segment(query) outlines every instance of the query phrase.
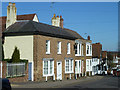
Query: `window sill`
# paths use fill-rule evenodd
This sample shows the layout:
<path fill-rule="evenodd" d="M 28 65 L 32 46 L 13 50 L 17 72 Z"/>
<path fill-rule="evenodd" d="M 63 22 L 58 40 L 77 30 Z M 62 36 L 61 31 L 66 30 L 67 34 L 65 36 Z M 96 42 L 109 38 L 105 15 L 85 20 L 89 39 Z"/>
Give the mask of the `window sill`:
<path fill-rule="evenodd" d="M 70 55 L 70 53 L 67 53 L 67 55 Z"/>
<path fill-rule="evenodd" d="M 46 52 L 47 55 L 51 54 L 49 53 L 51 52 Z"/>
<path fill-rule="evenodd" d="M 49 74 L 47 75 L 43 75 L 43 77 L 50 76 L 54 76 L 54 74 Z"/>
<path fill-rule="evenodd" d="M 62 53 L 57 53 L 59 55 Z"/>
<path fill-rule="evenodd" d="M 65 72 L 65 74 L 70 74 L 75 72 Z"/>
<path fill-rule="evenodd" d="M 79 54 L 75 54 L 75 56 L 82 56 Z"/>

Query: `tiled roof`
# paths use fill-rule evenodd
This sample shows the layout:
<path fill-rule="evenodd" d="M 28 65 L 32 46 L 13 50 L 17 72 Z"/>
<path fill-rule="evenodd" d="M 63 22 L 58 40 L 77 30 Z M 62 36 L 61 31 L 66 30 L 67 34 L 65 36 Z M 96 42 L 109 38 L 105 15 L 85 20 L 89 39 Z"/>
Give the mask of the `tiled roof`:
<path fill-rule="evenodd" d="M 33 19 L 36 14 L 27 14 L 23 15 L 17 15 L 17 20 L 33 20 Z M 0 18 L 0 31 L 3 31 L 5 30 L 6 26 L 6 21 L 7 17 L 5 16 L 1 17 Z M 1 30 L 1 29 L 2 29 L 3 30 Z"/>
<path fill-rule="evenodd" d="M 26 35 L 42 35 L 55 37 L 69 39 L 75 40 L 73 39 L 84 39 L 76 32 L 71 30 L 58 27 L 57 27 L 50 25 L 38 22 L 36 22 L 29 20 L 31 21 L 23 21 L 25 22 L 21 21 L 23 22 L 17 22 L 6 29 L 3 34 L 5 35 L 3 36 L 11 36 Z"/>

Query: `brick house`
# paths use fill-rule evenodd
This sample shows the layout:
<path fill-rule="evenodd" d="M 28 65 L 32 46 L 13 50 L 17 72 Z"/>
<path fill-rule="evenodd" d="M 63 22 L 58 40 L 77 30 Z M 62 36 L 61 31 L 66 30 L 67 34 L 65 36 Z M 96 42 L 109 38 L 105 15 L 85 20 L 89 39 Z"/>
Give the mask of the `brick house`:
<path fill-rule="evenodd" d="M 13 51 L 15 46 L 17 46 L 20 51 L 20 58 L 23 59 L 27 59 L 29 63 L 28 68 L 28 77 L 29 75 L 28 80 L 37 81 L 43 80 L 44 81 L 50 80 L 54 80 L 73 79 L 75 76 L 75 74 L 80 76 L 81 74 L 82 76 L 86 75 L 86 71 L 90 73 L 90 70 L 88 70 L 90 65 L 89 65 L 92 58 L 92 49 L 90 37 L 87 39 L 82 38 L 78 33 L 72 30 L 67 29 L 63 27 L 63 20 L 62 16 L 57 16 L 56 18 L 55 13 L 52 19 L 52 25 L 45 24 L 38 21 L 36 14 L 35 15 L 32 19 L 32 20 L 28 19 L 23 20 L 25 19 L 18 20 L 11 18 L 14 19 L 10 22 L 12 23 L 6 21 L 7 29 L 3 32 L 4 40 L 4 47 L 5 59 L 11 58 Z M 7 15 L 7 19 L 5 20 L 11 20 L 9 17 L 13 15 L 16 15 L 15 11 L 9 10 L 15 13 L 9 16 L 9 12 Z M 12 6 L 15 8 L 15 4 L 13 4 L 9 3 L 9 7 Z M 88 63 L 86 67 L 86 59 Z M 34 17 L 37 19 L 33 19 Z M 12 9 L 15 10 L 17 9 Z"/>

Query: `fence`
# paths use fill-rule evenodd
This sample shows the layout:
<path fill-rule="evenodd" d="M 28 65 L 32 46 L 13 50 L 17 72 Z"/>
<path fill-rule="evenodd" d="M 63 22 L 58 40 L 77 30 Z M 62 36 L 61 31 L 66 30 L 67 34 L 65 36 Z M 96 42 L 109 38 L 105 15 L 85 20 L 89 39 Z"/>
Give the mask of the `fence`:
<path fill-rule="evenodd" d="M 24 76 L 25 74 L 25 63 L 7 63 L 7 77 L 13 77 L 20 76 Z"/>

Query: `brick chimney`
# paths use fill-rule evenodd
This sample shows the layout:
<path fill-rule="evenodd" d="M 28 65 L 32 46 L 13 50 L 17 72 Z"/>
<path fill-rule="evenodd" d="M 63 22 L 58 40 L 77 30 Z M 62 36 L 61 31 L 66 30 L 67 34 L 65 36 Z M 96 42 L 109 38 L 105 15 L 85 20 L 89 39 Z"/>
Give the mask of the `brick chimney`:
<path fill-rule="evenodd" d="M 9 2 L 9 5 L 7 7 L 7 14 L 6 27 L 7 28 L 11 25 L 15 23 L 16 21 L 16 8 L 15 3 L 13 3 Z"/>
<path fill-rule="evenodd" d="M 90 36 L 88 36 L 87 39 L 90 40 Z"/>
<path fill-rule="evenodd" d="M 64 21 L 61 15 L 60 18 L 60 27 L 63 28 L 63 21 Z"/>

